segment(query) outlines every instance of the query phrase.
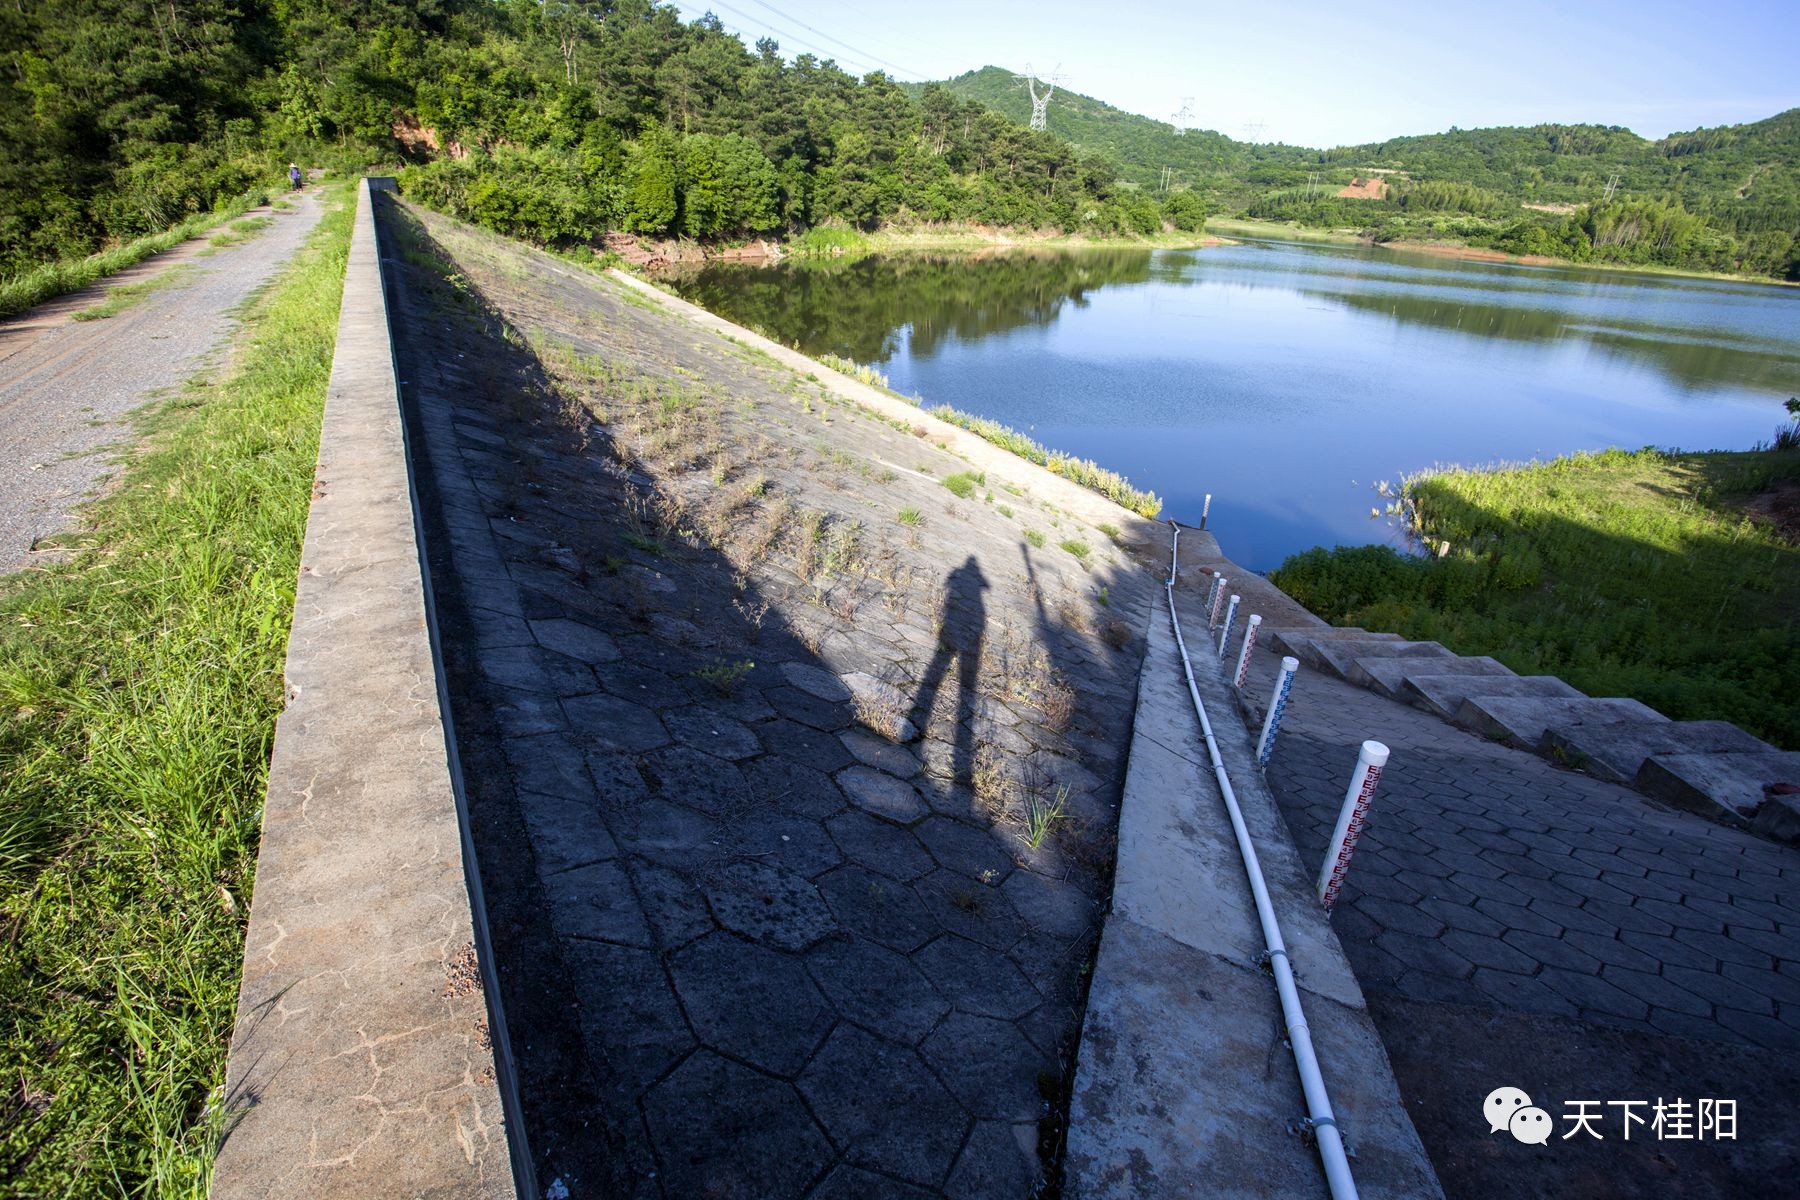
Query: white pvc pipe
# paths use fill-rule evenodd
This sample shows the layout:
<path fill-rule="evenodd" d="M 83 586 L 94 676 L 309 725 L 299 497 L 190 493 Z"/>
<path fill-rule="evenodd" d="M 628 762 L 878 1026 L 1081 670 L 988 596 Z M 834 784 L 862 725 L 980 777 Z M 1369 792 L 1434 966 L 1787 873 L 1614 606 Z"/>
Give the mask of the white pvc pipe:
<path fill-rule="evenodd" d="M 1221 575 L 1214 572 L 1205 603 L 1205 609 L 1209 616 L 1209 631 L 1216 622 L 1216 618 L 1211 616 L 1215 608 L 1216 599 L 1220 594 L 1224 581 Z"/>
<path fill-rule="evenodd" d="M 1357 763 L 1348 786 L 1336 825 L 1322 862 L 1317 882 L 1317 890 L 1322 904 L 1328 911 L 1335 904 L 1385 764 L 1390 756 L 1389 748 L 1380 742 L 1369 740 L 1362 743 Z"/>
<path fill-rule="evenodd" d="M 1249 618 L 1234 677 L 1233 688 L 1241 689 L 1245 681 L 1252 653 L 1262 619 L 1260 615 L 1252 614 Z"/>
<path fill-rule="evenodd" d="M 1228 611 L 1220 631 L 1217 657 L 1223 660 L 1239 607 L 1241 598 L 1238 594 L 1232 594 L 1229 599 Z"/>
<path fill-rule="evenodd" d="M 1212 497 L 1212 493 L 1208 493 L 1204 496 L 1201 529 L 1206 529 L 1210 510 L 1210 505 Z"/>
<path fill-rule="evenodd" d="M 1271 971 L 1275 978 L 1291 1050 L 1301 1082 L 1311 1127 L 1333 1200 L 1356 1200 L 1358 1194 L 1299 997 L 1288 954 L 1255 850 L 1196 685 L 1173 595 L 1180 529 L 1171 522 L 1173 533 L 1170 575 L 1165 585 L 1171 621 L 1192 702 L 1198 717 L 1214 774 L 1232 824 L 1258 914 Z"/>
<path fill-rule="evenodd" d="M 1221 611 L 1226 598 L 1226 585 L 1228 581 L 1223 575 L 1217 575 L 1217 581 L 1218 585 L 1214 593 L 1210 609 L 1208 625 L 1209 631 L 1217 627 L 1221 618 Z"/>
<path fill-rule="evenodd" d="M 1298 670 L 1299 662 L 1294 656 L 1284 656 L 1281 662 L 1281 668 L 1272 691 L 1264 722 L 1258 739 L 1256 755 L 1258 768 L 1266 769 L 1290 694 L 1293 680 Z"/>

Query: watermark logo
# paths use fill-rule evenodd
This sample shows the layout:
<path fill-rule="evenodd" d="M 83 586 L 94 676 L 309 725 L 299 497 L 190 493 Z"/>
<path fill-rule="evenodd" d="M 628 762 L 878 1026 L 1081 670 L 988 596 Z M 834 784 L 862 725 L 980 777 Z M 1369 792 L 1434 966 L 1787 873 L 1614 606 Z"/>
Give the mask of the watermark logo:
<path fill-rule="evenodd" d="M 1604 1140 L 1605 1109 L 1618 1110 L 1622 1140 L 1631 1141 L 1633 1126 L 1650 1129 L 1657 1140 L 1736 1140 L 1737 1117 L 1736 1100 L 1712 1098 L 1666 1100 L 1660 1097 L 1656 1100 L 1565 1100 L 1562 1120 L 1568 1124 L 1561 1141 L 1583 1134 L 1594 1140 Z M 1491 1134 L 1506 1131 L 1522 1144 L 1547 1145 L 1557 1124 L 1546 1109 L 1535 1106 L 1527 1093 L 1516 1087 L 1499 1087 L 1490 1092 L 1481 1106 Z"/>

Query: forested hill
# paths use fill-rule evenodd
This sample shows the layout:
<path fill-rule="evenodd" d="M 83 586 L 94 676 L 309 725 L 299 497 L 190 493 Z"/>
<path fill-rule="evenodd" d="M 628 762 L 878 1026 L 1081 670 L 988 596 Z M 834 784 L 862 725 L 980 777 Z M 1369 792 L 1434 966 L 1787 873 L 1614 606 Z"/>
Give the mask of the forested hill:
<path fill-rule="evenodd" d="M 160 229 L 278 174 L 289 160 L 347 168 L 411 163 L 401 182 L 410 193 L 507 233 L 571 247 L 596 244 L 607 229 L 728 239 L 840 222 L 866 227 L 898 219 L 967 220 L 1098 233 L 1152 232 L 1168 221 L 1194 229 L 1203 217 L 1188 193 L 1159 198 L 1117 183 L 1111 165 L 938 88 L 916 100 L 881 74 L 857 78 L 807 55 L 787 63 L 772 41 L 747 47 L 711 17 L 684 24 L 675 8 L 643 0 L 587 5 L 544 0 L 10 0 L 0 17 L 0 275 Z"/>
<path fill-rule="evenodd" d="M 1048 108 L 1048 127 L 1086 153 L 1112 159 L 1123 177 L 1150 188 L 1192 188 L 1213 210 L 1321 227 L 1356 229 L 1378 238 L 1452 238 L 1519 252 L 1598 261 L 1649 263 L 1800 278 L 1800 108 L 1752 124 L 1695 130 L 1652 142 L 1618 126 L 1566 125 L 1461 130 L 1323 150 L 1276 144 L 1248 144 L 1206 129 L 1179 133 L 1172 124 L 1125 112 L 1082 94 L 1059 90 Z M 940 86 L 1022 122 L 1029 118 L 1030 100 L 1020 76 L 991 65 L 947 81 Z M 1338 197 L 1339 190 L 1378 178 L 1385 196 Z"/>

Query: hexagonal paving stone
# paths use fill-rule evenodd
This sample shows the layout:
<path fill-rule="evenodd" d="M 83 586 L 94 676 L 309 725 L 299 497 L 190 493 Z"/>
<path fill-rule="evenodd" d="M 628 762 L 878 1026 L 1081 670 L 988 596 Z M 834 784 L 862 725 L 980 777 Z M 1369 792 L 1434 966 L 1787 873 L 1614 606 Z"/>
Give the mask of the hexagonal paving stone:
<path fill-rule="evenodd" d="M 641 705 L 605 693 L 564 700 L 563 708 L 569 719 L 572 733 L 588 745 L 602 749 L 641 753 L 668 744 L 669 736 L 654 712 Z"/>
<path fill-rule="evenodd" d="M 949 1004 L 905 957 L 867 941 L 844 939 L 819 945 L 807 958 L 808 967 L 819 986 L 844 1017 L 895 1040 L 916 1044 L 951 1009 Z"/>
<path fill-rule="evenodd" d="M 974 1014 L 1009 1019 L 1020 1017 L 1037 1006 L 1042 999 L 1023 974 L 1004 954 L 957 936 L 944 935 L 914 955 L 912 961 L 958 1010 Z"/>
<path fill-rule="evenodd" d="M 1066 939 L 1082 936 L 1094 928 L 1098 917 L 1097 906 L 1080 888 L 1066 881 L 1027 871 L 1017 871 L 1001 885 L 1001 890 L 1021 917 L 1035 930 Z"/>
<path fill-rule="evenodd" d="M 837 931 L 837 923 L 815 887 L 802 876 L 758 863 L 734 863 L 718 871 L 703 887 L 714 916 L 723 927 L 760 942 L 785 950 L 804 951 Z"/>
<path fill-rule="evenodd" d="M 866 765 L 901 779 L 911 779 L 922 772 L 923 765 L 911 750 L 861 728 L 852 728 L 838 734 L 842 746 L 857 760 Z"/>
<path fill-rule="evenodd" d="M 571 619 L 558 618 L 530 621 L 530 627 L 539 644 L 545 648 L 588 664 L 611 662 L 620 658 L 620 651 L 608 635 L 593 627 Z"/>
<path fill-rule="evenodd" d="M 743 765 L 741 771 L 754 802 L 774 806 L 793 814 L 818 818 L 828 817 L 843 810 L 847 804 L 840 790 L 825 773 L 775 755 L 767 755 Z"/>
<path fill-rule="evenodd" d="M 726 827 L 727 847 L 732 854 L 755 857 L 772 866 L 812 878 L 841 864 L 844 856 L 821 822 L 813 818 L 791 815 L 778 809 L 757 807 L 739 815 Z"/>
<path fill-rule="evenodd" d="M 855 716 L 849 704 L 823 700 L 791 686 L 770 689 L 765 692 L 765 699 L 784 717 L 823 732 L 834 733 L 851 725 Z"/>
<path fill-rule="evenodd" d="M 722 835 L 722 825 L 706 815 L 661 799 L 652 798 L 629 804 L 608 807 L 605 811 L 616 841 L 625 851 L 646 855 L 662 861 L 685 860 L 697 854 L 717 858 L 718 850 L 712 843 Z"/>
<path fill-rule="evenodd" d="M 935 816 L 920 823 L 914 831 L 939 865 L 991 885 L 999 884 L 1013 870 L 1013 862 L 1008 852 L 1009 835 L 1004 830 L 984 828 L 943 816 Z"/>
<path fill-rule="evenodd" d="M 748 727 L 708 706 L 695 706 L 662 713 L 661 719 L 665 728 L 678 744 L 731 762 L 752 757 L 762 752 L 761 742 Z"/>
<path fill-rule="evenodd" d="M 713 930 L 716 924 L 699 889 L 680 874 L 648 860 L 633 858 L 626 865 L 658 945 L 664 949 L 676 949 Z"/>
<path fill-rule="evenodd" d="M 777 719 L 760 723 L 755 728 L 769 754 L 776 755 L 805 767 L 830 774 L 853 764 L 857 761 L 837 735 L 822 732 L 786 719 Z"/>
<path fill-rule="evenodd" d="M 656 953 L 597 942 L 570 941 L 563 944 L 562 952 L 569 993 L 579 999 L 581 1029 L 593 1061 L 606 1063 L 611 1085 L 634 1099 L 696 1045 Z"/>
<path fill-rule="evenodd" d="M 655 794 L 716 817 L 723 817 L 747 806 L 751 800 L 751 792 L 737 766 L 707 754 L 683 747 L 673 747 L 645 755 L 640 769 Z"/>
<path fill-rule="evenodd" d="M 1041 1167 L 1033 1150 L 1037 1132 L 1035 1125 L 1016 1126 L 994 1121 L 978 1122 L 944 1187 L 947 1200 L 988 1200 L 993 1197 L 1020 1197 L 1030 1195 L 1040 1177 Z"/>
<path fill-rule="evenodd" d="M 959 873 L 940 868 L 914 883 L 915 889 L 939 923 L 948 931 L 979 942 L 996 950 L 1003 950 L 1017 941 L 1024 931 L 1024 925 L 1000 888 L 986 886 Z"/>
<path fill-rule="evenodd" d="M 520 813 L 525 823 L 540 875 L 548 875 L 615 857 L 617 849 L 592 800 L 548 796 L 524 792 L 518 798 Z"/>
<path fill-rule="evenodd" d="M 864 867 L 903 882 L 910 881 L 935 869 L 935 864 L 910 831 L 903 830 L 856 809 L 839 814 L 824 823 L 830 835 L 850 860 Z"/>
<path fill-rule="evenodd" d="M 935 1187 L 947 1176 L 969 1125 L 969 1118 L 911 1048 L 890 1043 L 853 1026 L 841 1025 L 799 1078 L 798 1086 L 832 1138 L 850 1162 L 894 1174 L 915 1183 Z"/>
<path fill-rule="evenodd" d="M 552 925 L 562 937 L 598 940 L 648 948 L 654 944 L 636 895 L 621 863 L 609 860 L 548 876 L 543 882 L 544 902 L 549 910 Z"/>
<path fill-rule="evenodd" d="M 781 664 L 780 671 L 787 683 L 821 700 L 842 703 L 850 701 L 853 697 L 850 688 L 836 675 L 819 667 L 804 663 L 789 662 Z"/>
<path fill-rule="evenodd" d="M 911 953 L 939 933 L 936 923 L 912 891 L 902 883 L 871 872 L 859 866 L 850 865 L 831 872 L 818 880 L 817 885 L 840 925 L 847 930 L 905 954 Z"/>
<path fill-rule="evenodd" d="M 714 933 L 670 958 L 670 969 L 678 994 L 703 1044 L 784 1077 L 796 1074 L 833 1027 L 836 1019 L 799 960 L 723 933 Z"/>
<path fill-rule="evenodd" d="M 1045 1107 L 1041 1078 L 1046 1072 L 1053 1087 L 1058 1083 L 1055 1061 L 1045 1057 L 1011 1022 L 957 1012 L 950 1015 L 922 1043 L 920 1051 L 968 1111 L 976 1117 L 1021 1121 L 1036 1121 Z"/>
<path fill-rule="evenodd" d="M 836 781 L 853 804 L 875 815 L 902 825 L 915 823 L 927 815 L 929 809 L 913 784 L 869 767 L 858 765 L 839 772 Z"/>
<path fill-rule="evenodd" d="M 662 1168 L 665 1195 L 723 1200 L 782 1200 L 800 1197 L 836 1156 L 791 1085 L 777 1082 L 705 1049 L 697 1052 L 646 1096 L 643 1109 Z"/>

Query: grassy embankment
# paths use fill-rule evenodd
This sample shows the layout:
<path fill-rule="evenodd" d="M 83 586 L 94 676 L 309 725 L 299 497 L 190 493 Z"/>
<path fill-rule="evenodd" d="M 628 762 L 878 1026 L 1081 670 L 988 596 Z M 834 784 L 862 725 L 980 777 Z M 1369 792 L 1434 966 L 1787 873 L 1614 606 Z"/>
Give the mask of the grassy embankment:
<path fill-rule="evenodd" d="M 1486 262 L 1563 267 L 1580 270 L 1714 280 L 1796 287 L 1799 283 L 1754 274 L 1715 272 L 1650 264 L 1629 264 L 1605 262 L 1581 262 L 1545 256 L 1521 256 L 1473 245 L 1462 239 L 1448 237 L 1437 240 L 1402 239 L 1378 242 L 1355 230 L 1327 230 L 1283 222 L 1233 218 L 1208 218 L 1206 232 L 1224 238 L 1248 238 L 1279 241 L 1374 245 L 1390 250 Z"/>
<path fill-rule="evenodd" d="M 216 1098 L 231 1032 L 273 723 L 282 705 L 282 671 L 350 229 L 346 192 L 338 191 L 304 249 L 249 312 L 232 368 L 221 379 L 197 382 L 143 419 L 144 438 L 109 495 L 92 506 L 69 560 L 0 580 L 0 984 L 0 1196 L 204 1196 L 217 1132 Z"/>
<path fill-rule="evenodd" d="M 1013 454 L 1075 482 L 1146 518 L 1157 518 L 1163 503 L 1153 492 L 1137 489 L 1122 475 L 1084 459 L 1049 448 L 1006 425 L 945 405 L 930 406 L 930 414 L 968 431 Z M 917 396 L 908 396 L 894 389 L 886 376 L 875 368 L 833 355 L 823 355 L 817 360 L 824 366 L 906 402 L 924 408 L 924 402 Z"/>
<path fill-rule="evenodd" d="M 1270 578 L 1327 620 L 1439 641 L 1462 654 L 1490 654 L 1521 674 L 1555 674 L 1588 694 L 1633 696 L 1675 719 L 1727 719 L 1788 749 L 1800 749 L 1800 547 L 1745 515 L 1745 502 L 1774 483 L 1800 484 L 1800 451 L 1683 453 L 1648 450 L 1585 454 L 1492 471 L 1447 470 L 1407 480 L 1394 508 L 1434 554 L 1412 558 L 1383 547 L 1314 549 L 1288 559 Z"/>
<path fill-rule="evenodd" d="M 0 318 L 10 317 L 55 297 L 80 289 L 239 217 L 251 209 L 269 203 L 271 189 L 263 186 L 244 193 L 219 209 L 197 214 L 162 232 L 142 237 L 85 257 L 61 259 L 0 280 Z"/>

